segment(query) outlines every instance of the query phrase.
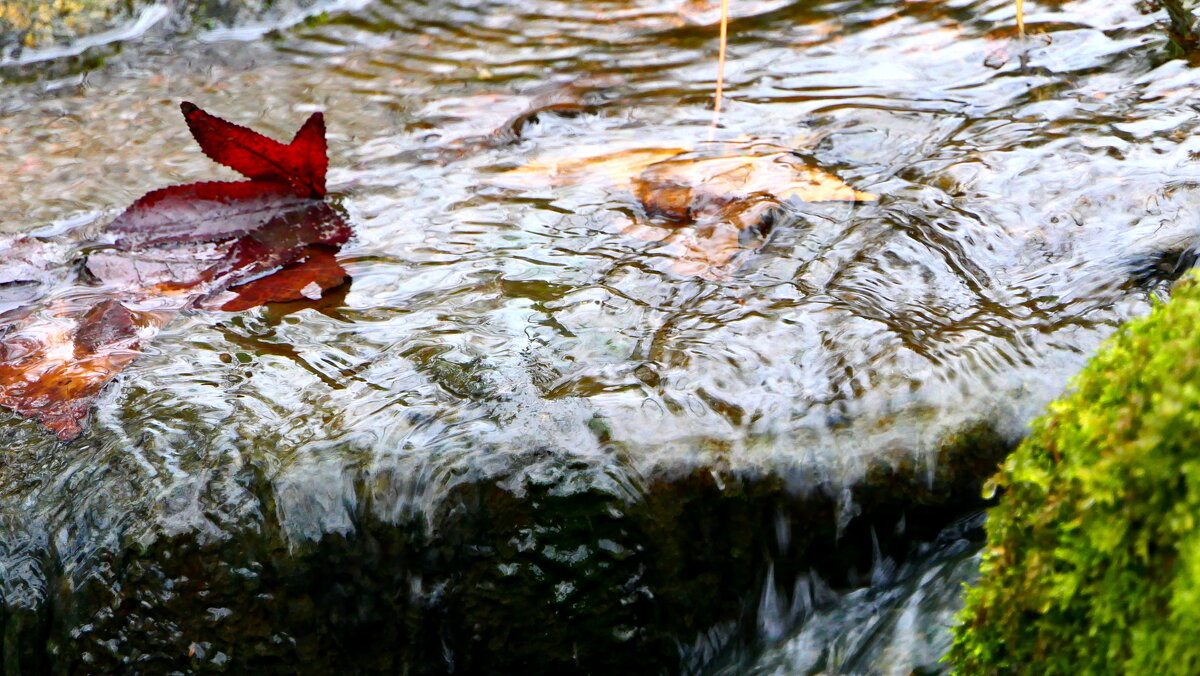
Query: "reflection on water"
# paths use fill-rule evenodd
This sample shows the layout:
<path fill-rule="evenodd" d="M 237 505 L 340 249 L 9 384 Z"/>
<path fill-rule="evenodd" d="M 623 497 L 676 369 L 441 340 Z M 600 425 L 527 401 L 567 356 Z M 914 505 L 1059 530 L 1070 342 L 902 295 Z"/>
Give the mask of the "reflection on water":
<path fill-rule="evenodd" d="M 212 176 L 179 129 L 176 101 L 186 99 L 282 139 L 302 112 L 325 109 L 330 129 L 330 186 L 359 236 L 342 250 L 353 284 L 343 298 L 234 315 L 196 312 L 164 330 L 98 403 L 91 433 L 65 446 L 10 413 L 1 418 L 0 590 L 9 608 L 37 609 L 58 591 L 136 578 L 112 553 L 184 536 L 222 556 L 297 565 L 280 552 L 368 532 L 384 523 L 431 530 L 494 504 L 483 498 L 455 503 L 461 490 L 530 501 L 534 485 L 570 505 L 547 522 L 538 505 L 417 561 L 405 559 L 404 592 L 431 609 L 456 598 L 492 620 L 498 607 L 426 581 L 454 556 L 517 557 L 549 532 L 563 538 L 527 578 L 563 582 L 528 588 L 530 604 L 569 601 L 587 575 L 569 564 L 568 541 L 586 562 L 669 539 L 652 518 L 562 537 L 566 515 L 652 502 L 678 477 L 777 476 L 777 501 L 830 497 L 820 521 L 842 530 L 872 508 L 848 488 L 875 481 L 879 463 L 934 474 L 933 457 L 947 433 L 980 419 L 1003 436 L 1014 437 L 1120 321 L 1140 313 L 1196 235 L 1196 74 L 1183 61 L 1167 61 L 1155 20 L 1128 3 L 1082 0 L 1031 7 L 1028 43 L 1013 41 L 1009 0 L 758 2 L 734 3 L 727 106 L 716 140 L 779 144 L 880 200 L 868 203 L 789 203 L 763 245 L 727 278 L 711 280 L 679 273 L 669 246 L 622 232 L 641 207 L 630 193 L 593 181 L 543 187 L 499 185 L 494 177 L 542 157 L 648 148 L 690 148 L 708 137 L 717 3 L 660 0 L 460 2 L 381 1 L 234 51 L 217 42 L 131 50 L 83 79 L 10 87 L 0 103 L 0 165 L 13 168 L 0 187 L 0 229 L 77 243 L 148 189 Z M 700 614 L 676 626 L 682 645 L 707 634 L 695 668 L 729 659 L 731 637 L 747 631 L 782 643 L 761 657 L 763 673 L 796 673 L 848 663 L 869 672 L 904 659 L 901 626 L 942 623 L 972 559 L 930 559 L 909 577 L 922 592 L 847 591 L 870 581 L 847 575 L 800 627 L 759 598 L 763 577 L 791 590 L 805 567 L 754 554 L 740 578 L 699 527 L 687 553 L 697 564 L 671 568 L 690 582 L 746 612 Z M 671 581 L 640 554 L 622 572 L 624 601 L 585 595 L 571 617 L 631 604 L 604 641 L 651 642 L 655 599 L 670 598 Z M 501 141 L 477 142 L 559 88 L 580 84 L 572 114 L 541 114 Z M 277 519 L 273 553 L 219 545 Z M 487 653 L 488 636 L 450 644 L 438 660 Z M 874 610 L 885 605 L 896 644 L 875 643 Z M 138 562 L 142 581 L 187 574 Z M 772 532 L 752 519 L 747 552 Z M 232 619 L 214 610 L 212 646 Z M 200 648 L 203 660 L 232 659 L 217 647 Z M 678 518 L 708 523 L 701 507 Z"/>

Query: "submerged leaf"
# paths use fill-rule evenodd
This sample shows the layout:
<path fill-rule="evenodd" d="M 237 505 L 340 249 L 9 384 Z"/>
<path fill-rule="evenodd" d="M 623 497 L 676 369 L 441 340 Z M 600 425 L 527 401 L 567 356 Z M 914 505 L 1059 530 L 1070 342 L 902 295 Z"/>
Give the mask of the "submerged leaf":
<path fill-rule="evenodd" d="M 260 181 L 208 182 L 176 186 L 153 191 L 138 199 L 106 228 L 107 232 L 118 235 L 117 246 L 126 250 L 172 242 L 195 241 L 199 242 L 233 238 L 249 233 L 283 213 L 320 204 L 320 200 L 298 196 L 285 184 Z"/>
<path fill-rule="evenodd" d="M 132 250 L 114 249 L 95 252 L 88 258 L 87 269 L 93 276 L 127 295 L 175 295 L 186 293 L 196 297 L 215 293 L 290 263 L 313 244 L 336 246 L 345 242 L 352 232 L 349 227 L 336 211 L 322 201 L 297 199 L 279 206 L 247 200 L 247 206 L 232 205 L 230 221 L 239 220 L 239 226 L 230 233 L 245 233 L 235 239 L 216 241 L 182 241 Z"/>
<path fill-rule="evenodd" d="M 133 296 L 156 295 L 177 295 L 201 284 L 214 280 L 223 269 L 228 267 L 234 241 L 228 240 L 220 242 L 195 242 L 131 252 L 114 249 L 94 252 L 87 259 L 86 268 L 92 275 L 118 293 Z"/>
<path fill-rule="evenodd" d="M 104 348 L 136 337 L 138 330 L 136 315 L 119 302 L 112 300 L 105 300 L 92 307 L 82 318 L 74 335 L 76 357 L 82 357 L 96 353 Z"/>
<path fill-rule="evenodd" d="M 765 198 L 757 200 L 743 200 L 727 206 L 722 212 L 722 218 L 708 219 L 689 227 L 652 225 L 631 223 L 621 231 L 625 234 L 639 239 L 664 243 L 673 260 L 671 271 L 681 275 L 692 275 L 715 280 L 726 278 L 735 271 L 745 256 L 761 247 L 771 230 L 772 220 L 769 213 L 779 205 L 774 200 Z"/>
<path fill-rule="evenodd" d="M 766 154 L 747 154 L 722 157 L 673 159 L 653 164 L 633 180 L 634 193 L 649 215 L 684 221 L 694 221 L 701 215 L 728 204 L 756 196 L 770 197 L 782 202 L 793 199 L 808 202 L 833 201 L 871 201 L 877 199 L 876 195 L 855 190 L 828 172 L 802 163 L 794 154 L 786 151 Z"/>
<path fill-rule="evenodd" d="M 565 157 L 534 161 L 499 175 L 497 183 L 524 187 L 587 184 L 630 189 L 650 214 L 684 221 L 712 205 L 721 205 L 758 195 L 772 196 L 781 201 L 792 199 L 810 202 L 829 201 L 871 201 L 878 198 L 873 194 L 855 190 L 828 172 L 804 163 L 789 151 L 745 152 L 730 155 L 704 156 L 682 148 L 636 148 L 619 152 L 583 157 Z"/>
<path fill-rule="evenodd" d="M 532 187 L 541 185 L 560 186 L 587 183 L 630 190 L 635 178 L 655 163 L 687 153 L 685 148 L 637 148 L 618 152 L 585 157 L 563 157 L 531 162 L 521 167 L 505 172 L 498 177 L 498 183 L 523 187 Z"/>
<path fill-rule="evenodd" d="M 28 417 L 35 417 L 64 441 L 81 434 L 82 424 L 94 400 L 110 380 L 139 355 L 140 343 L 152 335 L 170 318 L 151 313 L 134 313 L 116 300 L 99 301 L 82 313 L 69 306 L 30 316 L 9 329 L 0 345 L 0 404 Z"/>
<path fill-rule="evenodd" d="M 642 148 L 582 157 L 570 157 L 536 161 L 499 175 L 498 184 L 527 187 L 584 184 L 628 190 L 652 221 L 648 223 L 635 222 L 624 228 L 624 232 L 636 238 L 667 243 L 676 259 L 673 269 L 678 273 L 713 278 L 725 277 L 741 261 L 740 253 L 761 247 L 770 224 L 768 216 L 774 208 L 791 200 L 810 202 L 831 201 L 870 201 L 878 198 L 873 194 L 855 190 L 830 173 L 804 163 L 797 155 L 772 144 L 750 143 L 730 147 L 720 144 L 701 152 L 672 148 Z M 746 238 L 748 230 L 758 233 Z"/>
<path fill-rule="evenodd" d="M 293 261 L 304 252 L 309 245 L 339 246 L 347 241 L 352 233 L 349 226 L 333 208 L 322 202 L 317 202 L 302 210 L 292 210 L 280 214 L 253 232 L 235 242 L 230 255 L 230 272 L 223 282 L 226 286 L 240 283 Z"/>
<path fill-rule="evenodd" d="M 318 245 L 308 247 L 291 263 L 271 275 L 231 288 L 226 295 L 233 294 L 231 298 L 219 306 L 222 311 L 241 311 L 273 302 L 287 302 L 306 298 L 313 300 L 320 298 L 324 291 L 339 286 L 344 283 L 348 275 L 336 260 L 335 249 Z"/>

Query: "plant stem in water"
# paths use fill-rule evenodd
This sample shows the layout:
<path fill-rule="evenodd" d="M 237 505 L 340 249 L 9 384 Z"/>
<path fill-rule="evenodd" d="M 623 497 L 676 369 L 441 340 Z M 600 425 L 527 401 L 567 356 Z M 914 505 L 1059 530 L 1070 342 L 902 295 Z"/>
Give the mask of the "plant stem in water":
<path fill-rule="evenodd" d="M 719 49 L 714 108 L 712 126 L 714 130 L 718 127 L 723 95 L 723 84 L 725 67 L 728 23 L 728 14 L 729 0 L 722 0 L 721 4 Z"/>

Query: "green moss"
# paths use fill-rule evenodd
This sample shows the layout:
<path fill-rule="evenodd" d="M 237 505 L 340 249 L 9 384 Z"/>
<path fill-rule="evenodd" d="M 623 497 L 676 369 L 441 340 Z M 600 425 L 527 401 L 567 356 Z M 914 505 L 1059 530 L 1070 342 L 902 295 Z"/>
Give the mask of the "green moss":
<path fill-rule="evenodd" d="M 1200 287 L 1194 277 L 1179 285 L 1172 300 L 1119 332 L 1077 378 L 1070 393 L 1052 405 L 995 479 L 1005 494 L 988 519 L 988 540 L 979 585 L 969 591 L 950 658 L 961 674 L 1028 673 L 1051 674 L 1200 674 L 1200 323 Z"/>

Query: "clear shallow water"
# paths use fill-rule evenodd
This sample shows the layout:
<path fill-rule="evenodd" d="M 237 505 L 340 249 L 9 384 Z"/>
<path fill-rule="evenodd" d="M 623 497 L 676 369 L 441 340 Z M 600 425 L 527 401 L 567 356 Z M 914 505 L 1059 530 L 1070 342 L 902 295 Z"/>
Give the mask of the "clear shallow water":
<path fill-rule="evenodd" d="M 872 467 L 913 465 L 931 482 L 944 436 L 977 421 L 1012 439 L 1121 321 L 1144 312 L 1158 284 L 1148 270 L 1196 241 L 1196 75 L 1184 62 L 1168 60 L 1157 20 L 1121 3 L 1082 0 L 1031 7 L 1028 43 L 1013 40 L 1011 2 L 735 2 L 727 106 L 716 139 L 783 144 L 880 200 L 864 204 L 792 204 L 765 246 L 726 279 L 707 280 L 675 273 L 670 248 L 622 234 L 638 204 L 626 191 L 596 184 L 513 187 L 500 173 L 539 158 L 643 147 L 693 147 L 708 139 L 716 28 L 712 6 L 666 2 L 380 2 L 256 43 L 133 44 L 103 69 L 65 80 L 8 86 L 0 101 L 0 166 L 16 167 L 0 185 L 0 229 L 81 242 L 143 192 L 172 183 L 230 177 L 197 152 L 177 111 L 178 100 L 193 100 L 221 116 L 287 139 L 310 110 L 325 109 L 330 129 L 330 188 L 359 234 L 342 252 L 353 283 L 326 301 L 237 314 L 195 313 L 173 323 L 102 398 L 84 438 L 61 445 L 29 421 L 1 413 L 4 597 L 9 605 L 36 607 L 62 579 L 112 586 L 111 551 L 174 536 L 221 543 L 273 515 L 285 548 L 414 520 L 442 529 L 462 487 L 494 481 L 507 494 L 603 495 L 605 506 L 649 503 L 680 477 L 746 473 L 780 479 L 779 497 L 828 493 L 836 507 L 819 518 L 845 528 L 862 509 L 854 492 Z M 541 116 L 510 144 L 475 142 L 543 96 L 547 85 L 579 84 L 588 113 Z M 716 593 L 752 608 L 713 635 L 756 634 L 766 555 L 739 580 L 721 579 Z M 797 642 L 829 626 L 864 626 L 851 601 L 800 626 Z M 581 566 L 603 559 L 601 540 L 644 550 L 649 539 L 582 536 Z M 721 660 L 723 639 L 684 651 L 698 671 Z M 513 531 L 538 543 L 564 527 L 554 522 Z M 780 641 L 798 618 L 758 637 Z M 562 544 L 528 546 L 557 561 Z M 804 568 L 802 542 L 783 547 Z M 549 596 L 570 604 L 574 588 L 557 588 Z M 957 587 L 959 571 L 931 582 Z M 806 661 L 780 657 L 800 674 Z M 944 621 L 936 603 L 926 621 Z"/>

